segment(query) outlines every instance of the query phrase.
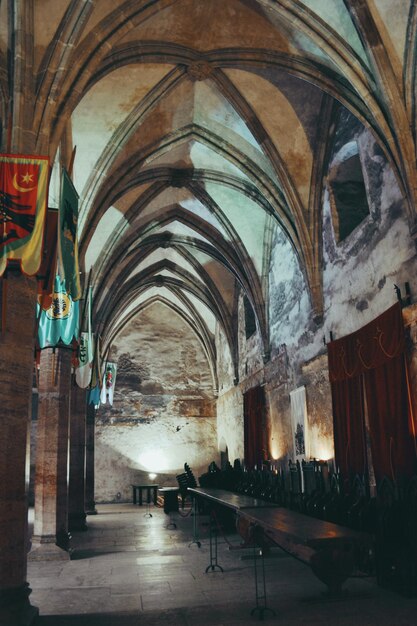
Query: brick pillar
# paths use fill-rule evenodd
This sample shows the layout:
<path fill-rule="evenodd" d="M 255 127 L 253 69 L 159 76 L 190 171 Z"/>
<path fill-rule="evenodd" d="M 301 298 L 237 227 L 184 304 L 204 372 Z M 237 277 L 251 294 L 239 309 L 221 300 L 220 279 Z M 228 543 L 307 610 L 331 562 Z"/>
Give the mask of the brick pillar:
<path fill-rule="evenodd" d="M 9 271 L 2 288 L 6 306 L 4 310 L 6 323 L 0 334 L 0 522 L 0 625 L 29 625 L 39 612 L 29 601 L 30 588 L 26 581 L 27 571 L 28 532 L 27 519 L 27 494 L 29 470 L 29 437 L 31 396 L 34 362 L 33 353 L 36 292 L 36 281 L 13 271 Z"/>
<path fill-rule="evenodd" d="M 86 443 L 86 390 L 78 387 L 73 380 L 71 387 L 70 438 L 70 455 L 69 478 L 69 506 L 68 510 L 69 514 L 68 522 L 70 531 L 87 530 L 85 507 L 85 465 Z"/>
<path fill-rule="evenodd" d="M 65 560 L 69 558 L 68 509 L 69 399 L 71 368 L 71 350 L 58 347 L 56 350 L 46 349 L 41 351 L 39 379 L 39 397 L 37 443 L 35 479 L 35 510 L 34 531 L 32 541 L 32 549 L 29 556 L 30 560 Z"/>
<path fill-rule="evenodd" d="M 98 513 L 95 507 L 95 491 L 94 482 L 95 460 L 94 456 L 95 446 L 95 422 L 96 410 L 93 404 L 87 404 L 86 425 L 86 475 L 85 508 L 87 515 L 94 515 Z"/>

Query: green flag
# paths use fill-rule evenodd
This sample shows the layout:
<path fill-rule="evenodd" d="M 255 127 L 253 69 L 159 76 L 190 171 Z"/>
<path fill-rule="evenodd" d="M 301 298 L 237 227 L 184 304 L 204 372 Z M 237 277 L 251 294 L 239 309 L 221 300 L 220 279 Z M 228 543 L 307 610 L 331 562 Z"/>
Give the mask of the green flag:
<path fill-rule="evenodd" d="M 59 212 L 59 247 L 60 271 L 65 279 L 67 292 L 71 297 L 73 301 L 81 299 L 81 291 L 78 256 L 78 239 L 77 235 L 78 215 L 78 195 L 68 174 L 63 167 L 61 182 L 61 192 Z"/>
<path fill-rule="evenodd" d="M 75 371 L 75 376 L 77 385 L 82 388 L 87 388 L 90 384 L 93 369 L 94 353 L 94 344 L 91 326 L 91 311 L 92 289 L 90 286 L 87 292 L 86 314 L 87 322 L 83 321 L 85 330 L 80 333 L 80 337 L 78 351 L 78 364 Z"/>

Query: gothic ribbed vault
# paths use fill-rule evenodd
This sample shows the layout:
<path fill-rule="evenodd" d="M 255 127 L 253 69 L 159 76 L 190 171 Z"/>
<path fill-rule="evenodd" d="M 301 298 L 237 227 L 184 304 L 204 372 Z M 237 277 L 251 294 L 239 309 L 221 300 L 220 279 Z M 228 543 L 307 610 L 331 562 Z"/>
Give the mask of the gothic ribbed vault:
<path fill-rule="evenodd" d="M 84 276 L 92 272 L 95 323 L 106 348 L 133 315 L 159 301 L 181 316 L 200 339 L 216 382 L 215 322 L 220 325 L 238 378 L 238 341 L 235 320 L 239 292 L 243 290 L 255 314 L 265 362 L 270 352 L 268 276 L 272 238 L 278 230 L 289 243 L 285 251 L 299 264 L 315 319 L 320 322 L 323 312 L 322 275 L 322 195 L 334 138 L 345 115 L 370 130 L 394 171 L 401 191 L 408 200 L 410 230 L 414 232 L 416 188 L 415 141 L 415 64 L 416 34 L 415 3 L 354 0 L 276 0 L 119 0 L 43 0 L 38 2 L 0 3 L 0 109 L 4 130 L 8 125 L 8 111 L 13 110 L 13 142 L 35 153 L 48 152 L 55 164 L 67 163 L 76 145 L 73 179 L 80 196 L 80 253 Z M 7 27 L 15 11 L 28 26 L 29 36 L 16 35 L 12 80 L 26 78 L 28 93 L 15 93 L 10 105 L 6 70 L 9 45 Z M 35 83 L 23 65 L 23 59 L 33 58 Z M 52 198 L 58 176 L 52 176 Z"/>

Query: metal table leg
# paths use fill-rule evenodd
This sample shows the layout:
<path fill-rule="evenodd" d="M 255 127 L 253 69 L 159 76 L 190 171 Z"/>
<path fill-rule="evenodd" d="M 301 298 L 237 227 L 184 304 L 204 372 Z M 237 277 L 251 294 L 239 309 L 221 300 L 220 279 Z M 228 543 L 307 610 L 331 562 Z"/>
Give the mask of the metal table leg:
<path fill-rule="evenodd" d="M 216 568 L 223 573 L 223 568 L 219 565 L 217 561 L 218 553 L 218 536 L 215 512 L 211 510 L 210 519 L 210 563 L 207 567 L 204 573 L 208 573 L 210 571 L 215 571 Z"/>
<path fill-rule="evenodd" d="M 266 582 L 265 575 L 265 566 L 264 555 L 262 547 L 257 547 L 255 537 L 259 529 L 253 528 L 253 535 L 254 539 L 253 546 L 254 575 L 255 583 L 255 592 L 256 606 L 252 609 L 251 614 L 252 616 L 259 613 L 259 620 L 263 620 L 265 613 L 269 612 L 271 614 L 275 616 L 276 615 L 275 611 L 267 606 Z M 258 572 L 258 562 L 260 559 L 260 572 Z"/>
<path fill-rule="evenodd" d="M 192 499 L 192 504 L 193 526 L 193 538 L 189 545 L 189 548 L 192 544 L 196 544 L 200 549 L 201 545 L 201 542 L 199 541 L 198 532 L 198 518 L 196 502 L 196 498 L 193 494 Z"/>

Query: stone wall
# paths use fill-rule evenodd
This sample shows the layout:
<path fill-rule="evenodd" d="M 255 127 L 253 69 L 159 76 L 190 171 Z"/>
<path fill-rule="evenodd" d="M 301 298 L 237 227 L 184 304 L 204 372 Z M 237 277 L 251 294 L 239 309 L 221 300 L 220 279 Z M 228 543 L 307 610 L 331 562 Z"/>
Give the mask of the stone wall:
<path fill-rule="evenodd" d="M 327 460 L 334 457 L 333 426 L 333 419 L 332 410 L 331 393 L 328 375 L 328 368 L 327 355 L 321 355 L 311 361 L 303 365 L 302 370 L 303 378 L 301 382 L 306 388 L 306 392 L 308 423 L 308 428 L 310 447 L 310 455 L 315 458 Z"/>
<path fill-rule="evenodd" d="M 237 386 L 232 388 L 227 392 L 221 395 L 218 400 L 217 407 L 217 426 L 219 446 L 224 450 L 227 445 L 228 458 L 231 463 L 236 459 L 243 459 L 244 455 L 243 440 L 243 397 L 241 389 Z"/>
<path fill-rule="evenodd" d="M 325 318 L 324 329 L 327 339 L 331 330 L 335 339 L 357 330 L 396 302 L 394 283 L 404 289 L 404 283 L 409 281 L 412 294 L 417 295 L 417 262 L 415 245 L 409 234 L 406 206 L 391 168 L 369 132 L 364 130 L 353 136 L 345 130 L 342 144 L 348 144 L 355 137 L 359 150 L 367 192 L 370 214 L 347 239 L 337 244 L 332 224 L 330 198 L 327 188 L 325 193 L 323 211 L 323 248 L 324 264 L 323 281 Z M 338 144 L 338 149 L 330 165 L 330 172 L 340 158 L 342 147 Z"/>
<path fill-rule="evenodd" d="M 118 363 L 113 407 L 101 406 L 97 414 L 96 429 L 96 446 L 95 489 L 97 502 L 131 499 L 131 483 L 149 482 L 149 473 L 157 473 L 156 483 L 163 485 L 176 485 L 176 475 L 184 471 L 183 466 L 186 461 L 197 476 L 203 474 L 212 460 L 218 461 L 215 398 L 211 372 L 200 342 L 180 316 L 161 303 L 156 303 L 132 319 L 118 335 L 112 345 L 110 359 Z"/>
<path fill-rule="evenodd" d="M 328 375 L 326 342 L 332 338 L 339 338 L 361 327 L 379 315 L 396 301 L 394 284 L 400 286 L 404 295 L 404 282 L 410 283 L 412 300 L 417 296 L 417 262 L 415 245 L 410 236 L 406 207 L 392 169 L 370 133 L 359 123 L 354 123 L 348 111 L 342 111 L 329 164 L 330 174 L 353 145 L 360 158 L 370 214 L 343 240 L 338 243 L 333 222 L 330 189 L 325 183 L 323 198 L 323 321 L 312 308 L 306 280 L 296 253 L 279 225 L 275 225 L 272 240 L 269 275 L 269 320 L 271 361 L 263 365 L 259 333 L 245 341 L 243 306 L 239 298 L 238 317 L 239 357 L 239 382 L 233 393 L 225 392 L 221 372 L 226 370 L 224 353 L 219 377 L 218 428 L 225 442 L 233 441 L 233 450 L 243 449 L 243 441 L 239 444 L 235 438 L 243 434 L 243 414 L 241 396 L 250 386 L 265 384 L 269 420 L 270 456 L 286 464 L 293 453 L 289 393 L 303 384 L 306 390 L 309 435 L 312 456 L 322 459 L 332 458 L 334 453 L 331 395 Z"/>

